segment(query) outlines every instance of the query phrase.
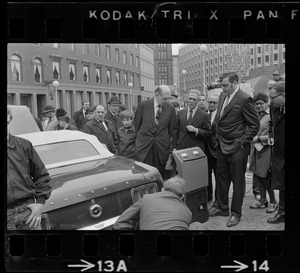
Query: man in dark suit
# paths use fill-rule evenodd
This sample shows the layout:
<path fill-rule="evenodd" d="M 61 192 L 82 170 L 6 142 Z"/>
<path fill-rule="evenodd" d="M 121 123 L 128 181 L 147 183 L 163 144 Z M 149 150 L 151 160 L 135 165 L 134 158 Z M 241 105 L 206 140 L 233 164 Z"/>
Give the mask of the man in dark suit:
<path fill-rule="evenodd" d="M 104 119 L 104 118 L 106 111 L 105 107 L 101 105 L 98 105 L 94 107 L 94 118 L 90 121 L 86 123 L 84 127 L 83 132 L 90 134 L 95 135 L 102 144 L 105 144 L 109 151 L 115 154 L 117 153 L 116 144 L 117 146 L 118 140 L 118 139 L 114 128 L 110 120 Z"/>
<path fill-rule="evenodd" d="M 272 189 L 279 190 L 279 206 L 278 213 L 273 217 L 268 219 L 267 222 L 272 224 L 276 224 L 285 221 L 285 82 L 278 82 L 273 85 L 269 95 L 270 99 L 270 114 L 273 131 L 274 144 L 272 147 L 272 161 L 271 165 L 272 175 L 271 185 Z"/>
<path fill-rule="evenodd" d="M 173 143 L 173 132 L 176 120 L 176 115 L 174 106 L 168 103 L 167 102 L 171 95 L 171 91 L 167 85 L 160 85 L 155 91 L 155 97 L 149 100 L 140 101 L 135 113 L 134 124 L 136 133 L 135 154 L 135 158 L 140 161 L 153 166 L 159 170 L 163 178 L 164 179 L 168 179 L 171 175 L 170 171 L 165 170 L 165 165 L 171 152 Z"/>
<path fill-rule="evenodd" d="M 208 176 L 209 180 L 208 189 L 208 201 L 212 200 L 213 198 L 212 171 L 214 174 L 216 180 L 217 155 L 216 144 L 216 124 L 215 120 L 217 109 L 218 102 L 219 98 L 217 95 L 209 95 L 207 101 L 209 114 L 210 118 L 211 128 L 211 133 L 205 144 L 205 151 L 208 161 L 208 170 L 209 174 Z M 213 205 L 213 206 L 217 206 L 216 197 L 216 189 L 215 192 L 215 201 Z M 214 184 L 217 185 L 217 183 Z"/>
<path fill-rule="evenodd" d="M 228 196 L 231 180 L 233 183 L 233 193 L 231 205 L 231 216 L 227 224 L 228 228 L 238 224 L 242 215 L 242 206 L 245 187 L 245 175 L 250 146 L 250 142 L 257 133 L 260 125 L 258 116 L 253 99 L 253 98 L 243 91 L 238 88 L 238 75 L 234 72 L 226 72 L 220 78 L 223 91 L 220 95 L 216 118 L 217 128 L 216 134 L 217 148 L 217 200 L 218 206 L 211 214 L 211 216 L 229 216 Z"/>
<path fill-rule="evenodd" d="M 211 132 L 211 126 L 209 118 L 209 115 L 202 110 L 198 107 L 200 92 L 197 90 L 193 89 L 188 92 L 188 108 L 177 111 L 177 123 L 176 128 L 174 132 L 174 148 L 181 149 L 189 148 L 197 146 L 205 152 L 205 141 L 209 136 Z"/>
<path fill-rule="evenodd" d="M 109 103 L 108 101 L 108 108 L 109 108 L 104 118 L 110 120 L 113 124 L 117 133 L 118 129 L 123 126 L 122 120 L 119 114 L 119 110 L 120 102 L 118 97 L 117 96 L 112 96 L 110 99 Z"/>
<path fill-rule="evenodd" d="M 73 118 L 73 119 L 75 122 L 75 124 L 78 129 L 78 130 L 83 131 L 84 126 L 87 121 L 86 116 L 85 118 L 87 108 L 91 105 L 90 104 L 89 101 L 86 101 L 82 103 L 82 108 L 74 113 Z"/>

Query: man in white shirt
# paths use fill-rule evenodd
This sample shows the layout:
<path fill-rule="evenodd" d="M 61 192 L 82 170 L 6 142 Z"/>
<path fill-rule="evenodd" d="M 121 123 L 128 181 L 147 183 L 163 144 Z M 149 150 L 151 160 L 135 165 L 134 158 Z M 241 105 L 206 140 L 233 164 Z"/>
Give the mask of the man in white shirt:
<path fill-rule="evenodd" d="M 55 114 L 56 113 L 55 108 L 51 105 L 46 105 L 45 108 L 44 112 L 47 117 L 43 125 L 43 131 L 46 131 L 57 130 L 58 121 Z"/>
<path fill-rule="evenodd" d="M 216 193 L 218 206 L 209 216 L 229 216 L 229 204 L 228 195 L 231 182 L 233 183 L 233 195 L 230 209 L 232 213 L 226 226 L 232 227 L 238 224 L 242 215 L 242 208 L 245 186 L 245 174 L 250 147 L 250 143 L 259 130 L 259 120 L 253 98 L 243 91 L 238 88 L 238 75 L 234 72 L 227 72 L 220 77 L 223 91 L 220 95 L 218 108 L 216 116 L 217 129 L 216 132 L 217 156 L 217 182 Z"/>
<path fill-rule="evenodd" d="M 188 92 L 188 108 L 177 111 L 177 124 L 176 128 L 174 132 L 174 149 L 182 149 L 189 148 L 197 146 L 201 148 L 205 153 L 205 141 L 209 136 L 211 132 L 211 126 L 209 116 L 206 112 L 202 111 L 198 106 L 200 94 L 198 90 L 193 89 Z"/>

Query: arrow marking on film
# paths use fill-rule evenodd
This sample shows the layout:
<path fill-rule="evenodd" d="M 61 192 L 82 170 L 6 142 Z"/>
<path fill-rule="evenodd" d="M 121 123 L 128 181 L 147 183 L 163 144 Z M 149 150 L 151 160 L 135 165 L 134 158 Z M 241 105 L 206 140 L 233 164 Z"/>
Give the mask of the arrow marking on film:
<path fill-rule="evenodd" d="M 81 273 L 82 272 L 84 271 L 92 268 L 96 266 L 95 265 L 84 260 L 79 260 L 84 263 L 86 264 L 81 264 L 75 265 L 77 264 L 73 265 L 68 265 L 68 267 L 83 267 L 83 269 L 81 269 Z"/>
<path fill-rule="evenodd" d="M 242 263 L 235 260 L 233 261 L 239 265 L 229 265 L 221 266 L 221 268 L 235 268 L 238 269 L 234 271 L 237 272 L 245 269 L 248 268 L 248 265 Z"/>

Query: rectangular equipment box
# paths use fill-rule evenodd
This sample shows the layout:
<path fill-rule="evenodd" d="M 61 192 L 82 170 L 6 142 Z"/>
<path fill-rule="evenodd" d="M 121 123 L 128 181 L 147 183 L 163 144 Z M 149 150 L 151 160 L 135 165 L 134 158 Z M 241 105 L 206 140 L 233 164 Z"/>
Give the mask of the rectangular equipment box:
<path fill-rule="evenodd" d="M 178 176 L 186 180 L 186 184 L 185 193 L 190 192 L 208 186 L 208 167 L 207 158 L 205 154 L 200 147 L 193 147 L 191 148 L 183 149 L 181 150 L 173 151 L 173 156 L 175 160 L 177 167 Z"/>

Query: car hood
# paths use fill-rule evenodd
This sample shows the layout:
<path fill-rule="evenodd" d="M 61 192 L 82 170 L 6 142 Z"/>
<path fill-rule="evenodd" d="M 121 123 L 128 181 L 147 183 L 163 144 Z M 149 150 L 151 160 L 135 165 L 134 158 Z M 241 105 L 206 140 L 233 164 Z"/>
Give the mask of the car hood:
<path fill-rule="evenodd" d="M 51 177 L 52 192 L 50 197 L 46 202 L 42 212 L 45 212 L 74 204 L 80 202 L 123 190 L 127 188 L 131 188 L 152 182 L 162 180 L 160 174 L 156 168 L 134 160 L 119 156 L 113 156 L 108 158 L 93 160 L 81 163 L 77 163 L 48 170 Z"/>

